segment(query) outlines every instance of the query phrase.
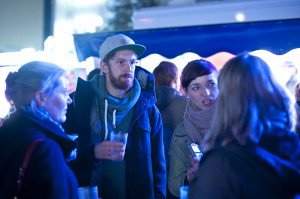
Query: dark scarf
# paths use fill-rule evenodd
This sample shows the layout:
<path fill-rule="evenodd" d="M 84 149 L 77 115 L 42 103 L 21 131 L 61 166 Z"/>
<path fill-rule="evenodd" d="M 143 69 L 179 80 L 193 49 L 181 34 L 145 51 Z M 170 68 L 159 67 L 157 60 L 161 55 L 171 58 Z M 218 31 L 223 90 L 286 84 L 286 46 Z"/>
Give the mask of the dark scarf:
<path fill-rule="evenodd" d="M 97 99 L 94 102 L 92 108 L 91 119 L 93 131 L 101 133 L 101 127 L 103 132 L 105 132 L 105 125 L 104 121 L 105 113 L 105 100 L 107 100 L 107 110 L 108 134 L 113 130 L 117 131 L 128 132 L 128 129 L 131 122 L 133 112 L 133 108 L 137 101 L 141 93 L 141 89 L 140 85 L 136 79 L 134 79 L 133 87 L 129 91 L 129 95 L 125 98 L 117 98 L 110 95 L 107 90 L 105 84 L 105 75 L 97 75 L 91 80 L 91 84 L 97 95 Z M 102 140 L 96 135 L 98 141 Z M 108 139 L 108 135 L 103 137 Z M 114 116 L 114 111 L 116 111 L 115 114 L 115 119 Z M 115 127 L 113 124 L 115 121 Z"/>
<path fill-rule="evenodd" d="M 210 107 L 208 109 L 199 111 L 200 110 L 195 110 L 191 107 L 191 103 L 189 99 L 186 112 L 184 116 L 184 124 L 187 135 L 190 137 L 193 142 L 198 143 L 203 139 L 204 135 L 208 133 L 211 127 L 212 120 L 213 118 L 213 114 L 215 110 L 215 103 Z"/>

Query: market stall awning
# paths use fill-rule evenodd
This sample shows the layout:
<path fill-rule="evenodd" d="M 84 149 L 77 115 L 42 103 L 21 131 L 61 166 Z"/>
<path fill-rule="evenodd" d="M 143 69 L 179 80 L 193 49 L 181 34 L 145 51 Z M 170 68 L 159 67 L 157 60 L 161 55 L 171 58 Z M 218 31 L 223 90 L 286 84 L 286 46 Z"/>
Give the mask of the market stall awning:
<path fill-rule="evenodd" d="M 168 58 L 172 58 L 187 52 L 193 52 L 203 57 L 207 57 L 215 54 L 219 52 L 227 52 L 235 55 L 244 52 L 249 52 L 257 50 L 265 50 L 280 55 L 286 53 L 295 48 L 300 48 L 300 19 L 290 19 L 288 20 L 264 21 L 214 25 L 210 25 L 170 28 L 140 30 L 116 32 L 109 32 L 86 34 L 74 34 L 74 40 L 78 61 L 85 61 L 89 56 L 98 57 L 98 50 L 103 41 L 109 36 L 120 33 L 125 34 L 133 39 L 137 43 L 145 45 L 147 50 L 140 58 L 146 57 L 151 54 L 159 54 Z"/>

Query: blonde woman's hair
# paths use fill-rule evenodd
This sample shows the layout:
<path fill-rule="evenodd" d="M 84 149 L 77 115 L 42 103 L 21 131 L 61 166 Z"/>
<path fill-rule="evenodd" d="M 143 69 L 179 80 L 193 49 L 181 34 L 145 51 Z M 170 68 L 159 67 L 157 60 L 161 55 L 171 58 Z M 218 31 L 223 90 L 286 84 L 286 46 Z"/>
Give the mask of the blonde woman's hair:
<path fill-rule="evenodd" d="M 217 101 L 217 109 L 214 115 L 211 131 L 205 138 L 203 144 L 203 149 L 208 150 L 218 146 L 224 146 L 236 140 L 239 144 L 243 145 L 249 142 L 258 143 L 262 134 L 272 134 L 275 128 L 293 129 L 295 122 L 295 115 L 294 104 L 286 92 L 273 77 L 269 67 L 265 61 L 258 57 L 245 53 L 233 58 L 226 63 L 222 69 L 219 78 L 219 97 Z"/>

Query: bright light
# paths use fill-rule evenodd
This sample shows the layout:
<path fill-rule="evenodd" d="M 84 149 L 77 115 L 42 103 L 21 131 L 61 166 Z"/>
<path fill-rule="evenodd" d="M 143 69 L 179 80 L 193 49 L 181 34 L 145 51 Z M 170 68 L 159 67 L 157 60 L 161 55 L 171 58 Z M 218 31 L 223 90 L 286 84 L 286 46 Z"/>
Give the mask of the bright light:
<path fill-rule="evenodd" d="M 73 5 L 75 5 L 79 7 L 79 6 L 84 7 L 88 7 L 97 6 L 97 5 L 106 3 L 106 0 L 84 0 L 86 1 L 80 0 L 76 0 L 72 2 L 75 4 Z"/>
<path fill-rule="evenodd" d="M 151 72 L 153 72 L 154 68 L 159 65 L 160 62 L 163 61 L 167 61 L 169 60 L 161 55 L 157 54 L 151 54 L 146 57 L 142 59 L 141 60 L 141 66 Z"/>
<path fill-rule="evenodd" d="M 72 35 L 73 32 L 72 27 L 73 29 L 72 24 L 72 23 L 66 20 L 56 20 L 54 24 L 54 34 L 55 36 L 53 37 L 56 37 L 56 35 L 61 36 L 68 35 Z"/>
<path fill-rule="evenodd" d="M 20 50 L 20 52 L 29 53 L 34 53 L 35 51 L 35 49 L 33 48 L 24 48 Z"/>
<path fill-rule="evenodd" d="M 84 15 L 80 15 L 74 18 L 73 22 L 73 26 L 77 34 L 78 33 L 92 33 L 96 32 L 97 28 L 103 26 L 104 22 L 102 17 L 98 15 L 94 14 L 82 14 Z"/>
<path fill-rule="evenodd" d="M 92 70 L 96 68 L 100 68 L 100 62 L 102 60 L 98 57 L 91 57 L 87 58 L 84 62 L 81 62 L 83 68 L 86 68 L 86 74 L 89 74 Z"/>
<path fill-rule="evenodd" d="M 284 86 L 290 78 L 291 76 L 290 71 L 286 68 L 282 66 L 287 62 L 291 62 L 298 70 L 300 67 L 300 62 L 298 58 L 300 55 L 300 48 L 296 48 L 282 55 L 277 55 L 265 50 L 259 50 L 251 52 L 251 54 L 259 57 L 263 59 L 270 67 L 275 77 L 280 84 Z"/>
<path fill-rule="evenodd" d="M 73 35 L 73 25 L 71 22 L 64 20 L 57 20 L 54 25 L 55 26 L 54 30 L 53 51 L 53 52 L 66 53 L 67 53 L 73 50 L 74 48 L 74 43 L 72 33 Z"/>
<path fill-rule="evenodd" d="M 18 70 L 19 68 L 19 66 L 11 66 L 7 67 L 0 67 L 0 105 L 1 103 L 0 110 L 0 118 L 4 118 L 7 114 L 9 111 L 10 105 L 7 101 L 4 92 L 5 94 L 6 85 L 5 81 L 7 76 L 9 73 L 10 72 L 14 72 Z"/>
<path fill-rule="evenodd" d="M 141 18 L 137 20 L 140 21 L 142 23 L 152 23 L 153 21 L 153 19 L 151 18 Z"/>
<path fill-rule="evenodd" d="M 235 17 L 238 22 L 242 22 L 245 21 L 245 14 L 243 12 L 240 12 L 236 13 Z"/>
<path fill-rule="evenodd" d="M 149 55 L 141 60 L 141 66 L 146 69 L 152 72 L 157 65 L 162 61 L 170 61 L 176 64 L 180 72 L 184 68 L 186 64 L 190 61 L 203 58 L 211 62 L 220 70 L 226 62 L 230 59 L 236 55 L 231 54 L 227 52 L 220 52 L 215 54 L 208 57 L 203 57 L 194 53 L 188 52 L 170 59 L 158 54 L 153 54 Z M 270 67 L 273 72 L 275 77 L 277 78 L 280 83 L 284 85 L 290 77 L 290 75 L 286 68 L 282 67 L 286 62 L 290 62 L 294 64 L 300 71 L 300 48 L 296 48 L 282 55 L 277 55 L 265 50 L 257 50 L 250 53 L 251 54 L 259 57 L 263 59 Z M 300 72 L 299 74 L 299 80 L 300 78 Z"/>
<path fill-rule="evenodd" d="M 46 40 L 44 42 L 44 51 L 47 52 L 52 52 L 54 50 L 55 46 L 55 41 L 53 36 L 48 36 Z"/>

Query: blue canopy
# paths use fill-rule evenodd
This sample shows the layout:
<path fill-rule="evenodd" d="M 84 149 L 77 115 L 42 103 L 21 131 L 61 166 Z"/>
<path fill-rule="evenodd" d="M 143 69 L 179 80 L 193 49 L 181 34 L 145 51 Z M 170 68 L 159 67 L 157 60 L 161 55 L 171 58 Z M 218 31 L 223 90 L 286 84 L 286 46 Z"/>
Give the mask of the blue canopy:
<path fill-rule="evenodd" d="M 249 52 L 257 50 L 266 50 L 279 55 L 283 54 L 295 48 L 300 48 L 300 19 L 289 19 L 287 20 L 281 20 L 239 23 L 213 25 L 209 25 L 182 27 L 138 30 L 115 32 L 106 32 L 87 34 L 74 34 L 74 42 L 78 60 L 83 61 L 90 56 L 99 57 L 98 52 L 99 47 L 108 36 L 121 33 L 126 35 L 133 39 L 136 43 L 145 45 L 147 49 L 139 58 L 142 58 L 154 53 L 159 54 L 168 58 L 173 58 L 187 52 L 193 52 L 203 57 L 207 57 L 219 52 L 228 52 L 236 55 L 243 52 Z"/>

